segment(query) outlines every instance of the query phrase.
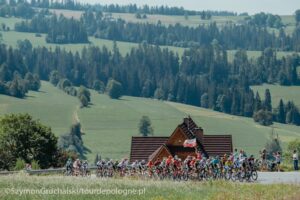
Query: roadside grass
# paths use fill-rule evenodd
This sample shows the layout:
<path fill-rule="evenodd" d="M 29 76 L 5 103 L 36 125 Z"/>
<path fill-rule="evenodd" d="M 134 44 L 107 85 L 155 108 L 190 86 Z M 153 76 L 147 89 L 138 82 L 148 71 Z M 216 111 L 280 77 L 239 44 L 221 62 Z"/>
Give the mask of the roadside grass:
<path fill-rule="evenodd" d="M 204 182 L 204 183 L 191 181 L 185 182 L 142 180 L 135 180 L 126 178 L 122 179 L 108 179 L 86 178 L 73 177 L 53 176 L 29 176 L 16 174 L 18 175 L 1 176 L 0 183 L 0 198 L 9 200 L 16 199 L 92 199 L 137 199 L 142 200 L 146 199 L 159 200 L 172 200 L 199 199 L 212 200 L 223 199 L 227 200 L 254 199 L 270 199 L 274 200 L 281 199 L 296 199 L 300 193 L 300 185 L 279 184 L 265 185 L 253 183 L 245 184 L 217 181 Z M 54 190 L 58 191 L 59 188 L 62 191 L 74 191 L 75 194 L 47 194 L 49 195 L 38 194 L 34 191 L 49 191 Z M 119 194 L 108 194 L 116 189 L 119 190 Z M 22 192 L 27 194 L 19 195 L 15 192 Z M 99 192 L 101 190 L 106 191 L 106 195 Z M 138 193 L 137 194 L 129 193 L 134 190 Z M 93 189 L 95 194 L 91 194 Z"/>

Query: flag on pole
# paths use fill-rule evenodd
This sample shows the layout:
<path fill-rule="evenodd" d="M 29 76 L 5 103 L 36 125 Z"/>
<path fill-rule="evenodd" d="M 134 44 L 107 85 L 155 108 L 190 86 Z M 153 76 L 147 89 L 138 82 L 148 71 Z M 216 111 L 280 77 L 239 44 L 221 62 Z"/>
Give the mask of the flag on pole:
<path fill-rule="evenodd" d="M 184 141 L 183 146 L 186 147 L 196 147 L 197 145 L 196 138 L 192 139 L 188 139 Z"/>

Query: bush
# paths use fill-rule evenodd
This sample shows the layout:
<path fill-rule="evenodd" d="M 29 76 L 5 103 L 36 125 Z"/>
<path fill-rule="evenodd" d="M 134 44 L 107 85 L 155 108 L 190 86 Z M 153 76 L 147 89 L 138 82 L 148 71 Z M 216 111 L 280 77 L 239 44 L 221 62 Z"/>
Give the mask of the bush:
<path fill-rule="evenodd" d="M 50 83 L 51 83 L 55 86 L 57 86 L 58 82 L 59 84 L 60 78 L 58 71 L 54 70 L 55 71 L 51 71 L 49 78 Z"/>
<path fill-rule="evenodd" d="M 33 160 L 31 164 L 31 169 L 36 170 L 40 169 L 40 166 L 38 162 L 39 161 Z"/>
<path fill-rule="evenodd" d="M 53 158 L 57 151 L 57 138 L 52 132 L 50 128 L 43 125 L 37 120 L 33 120 L 31 116 L 27 114 L 13 114 L 9 115 L 6 115 L 0 119 L 0 169 L 11 169 L 15 167 L 17 159 L 19 158 L 23 160 L 28 164 L 34 160 L 38 161 L 39 165 L 43 168 L 47 168 L 51 166 L 56 161 Z M 10 145 L 15 144 L 17 145 Z"/>
<path fill-rule="evenodd" d="M 97 81 L 94 81 L 93 85 L 93 89 L 100 93 L 104 93 L 105 89 L 105 86 L 103 82 L 99 80 L 95 80 Z"/>
<path fill-rule="evenodd" d="M 118 99 L 122 96 L 123 92 L 122 84 L 119 82 L 115 80 L 111 79 L 108 83 L 106 89 L 107 92 L 110 97 L 110 98 L 114 99 Z"/>
<path fill-rule="evenodd" d="M 74 152 L 78 154 L 79 155 L 83 155 L 84 148 L 82 139 L 81 135 L 83 134 L 81 131 L 81 127 L 80 123 L 77 123 L 73 125 L 72 124 L 70 132 L 60 136 L 58 143 L 58 148 L 65 151 L 70 152 Z"/>
<path fill-rule="evenodd" d="M 254 113 L 253 117 L 254 121 L 259 123 L 260 124 L 265 126 L 269 126 L 269 125 L 273 124 L 273 116 L 271 112 L 269 111 L 267 111 L 262 109 L 258 111 L 259 112 Z"/>
<path fill-rule="evenodd" d="M 26 164 L 24 160 L 20 158 L 18 158 L 15 165 L 14 170 L 19 171 L 19 170 L 23 170 L 25 168 Z"/>
<path fill-rule="evenodd" d="M 91 96 L 90 92 L 86 87 L 82 86 L 80 86 L 78 93 L 78 97 L 81 103 L 81 107 L 86 107 L 88 106 L 90 101 L 91 101 L 91 97 L 89 96 Z"/>
<path fill-rule="evenodd" d="M 159 88 L 157 88 L 154 93 L 154 98 L 159 100 L 163 100 L 165 95 L 165 93 L 163 89 Z"/>

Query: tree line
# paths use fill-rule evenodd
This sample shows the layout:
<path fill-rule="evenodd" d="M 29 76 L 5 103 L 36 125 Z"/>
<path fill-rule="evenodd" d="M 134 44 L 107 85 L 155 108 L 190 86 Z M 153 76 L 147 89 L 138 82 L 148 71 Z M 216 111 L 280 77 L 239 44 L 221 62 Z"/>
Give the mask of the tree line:
<path fill-rule="evenodd" d="M 263 26 L 267 27 L 276 28 L 278 29 L 284 26 L 281 18 L 279 15 L 267 14 L 263 12 L 255 14 L 256 15 L 246 17 L 245 19 L 247 22 L 248 23 L 253 24 L 259 26 Z"/>
<path fill-rule="evenodd" d="M 144 23 L 135 23 L 127 22 L 121 19 L 113 20 L 109 17 L 103 15 L 102 11 L 93 12 L 91 9 L 83 13 L 79 21 L 72 18 L 68 19 L 62 16 L 50 15 L 44 14 L 47 12 L 39 12 L 31 21 L 24 21 L 15 24 L 15 30 L 23 32 L 47 33 L 46 41 L 52 43 L 83 43 L 88 42 L 87 35 L 110 40 L 131 42 L 140 43 L 146 40 L 149 44 L 160 45 L 165 45 L 183 47 L 191 47 L 205 45 L 209 45 L 215 38 L 226 49 L 264 50 L 265 48 L 269 47 L 284 51 L 300 51 L 300 26 L 297 25 L 292 35 L 286 34 L 283 28 L 279 28 L 279 34 L 277 35 L 273 32 L 269 32 L 268 28 L 264 25 L 261 26 L 256 20 L 256 15 L 251 19 L 249 23 L 241 24 L 226 24 L 222 27 L 218 27 L 216 23 L 211 23 L 208 25 L 200 25 L 196 27 L 190 27 L 179 24 L 164 26 L 160 21 L 156 24 Z M 269 26 L 275 26 L 277 18 L 275 16 L 275 22 Z M 266 15 L 270 17 L 274 15 Z"/>
<path fill-rule="evenodd" d="M 15 30 L 17 31 L 24 32 L 45 33 L 47 34 L 46 38 L 46 42 L 49 43 L 65 44 L 66 43 L 88 43 L 88 37 L 87 32 L 84 26 L 79 21 L 72 18 L 67 18 L 62 15 L 58 17 L 55 15 L 51 15 L 46 11 L 41 11 L 29 21 L 23 21 L 15 24 Z"/>
<path fill-rule="evenodd" d="M 0 0 L 0 17 L 13 17 L 11 16 L 17 17 L 21 17 L 27 19 L 29 19 L 33 17 L 35 13 L 34 9 L 31 6 L 27 1 L 23 0 L 18 0 L 18 2 L 14 1 L 16 0 L 11 0 L 8 2 L 5 0 Z"/>
<path fill-rule="evenodd" d="M 111 52 L 105 46 L 101 48 L 93 46 L 86 47 L 79 53 L 68 52 L 57 47 L 54 51 L 43 47 L 33 48 L 28 45 L 18 49 L 13 49 L 1 44 L 0 53 L 0 66 L 7 66 L 11 74 L 17 72 L 24 76 L 27 72 L 35 73 L 43 80 L 52 80 L 67 93 L 76 93 L 71 86 L 83 86 L 103 91 L 105 87 L 110 89 L 109 96 L 116 98 L 125 95 L 153 98 L 179 102 L 212 109 L 234 115 L 252 117 L 254 113 L 260 110 L 255 104 L 255 95 L 249 86 L 265 83 L 279 83 L 285 85 L 299 85 L 299 75 L 296 68 L 300 65 L 300 58 L 298 54 L 277 58 L 275 49 L 266 48 L 257 59 L 248 59 L 246 51 L 242 50 L 237 51 L 231 64 L 227 60 L 227 52 L 215 39 L 213 44 L 186 50 L 181 58 L 172 51 L 144 43 L 133 49 L 125 56 L 121 56 L 116 42 Z"/>
<path fill-rule="evenodd" d="M 225 11 L 201 11 L 187 10 L 182 7 L 178 7 L 174 6 L 175 7 L 163 6 L 152 6 L 144 5 L 139 7 L 135 4 L 121 5 L 117 4 L 113 4 L 103 5 L 98 3 L 93 5 L 86 3 L 82 3 L 72 0 L 59 1 L 39 0 L 31 0 L 30 4 L 35 7 L 44 8 L 58 9 L 79 10 L 86 10 L 91 9 L 95 11 L 107 12 L 114 13 L 142 13 L 149 14 L 172 15 L 180 15 L 182 16 L 186 14 L 191 15 L 199 15 L 204 12 L 207 14 L 215 16 L 236 16 L 237 14 L 233 12 Z"/>

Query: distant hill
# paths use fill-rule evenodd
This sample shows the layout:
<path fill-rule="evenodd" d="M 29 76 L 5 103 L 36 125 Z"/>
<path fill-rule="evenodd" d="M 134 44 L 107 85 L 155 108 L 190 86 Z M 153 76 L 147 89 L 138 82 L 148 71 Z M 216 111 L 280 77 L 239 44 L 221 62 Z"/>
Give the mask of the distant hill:
<path fill-rule="evenodd" d="M 184 116 L 191 115 L 198 125 L 202 127 L 206 134 L 233 134 L 233 139 L 234 147 L 244 149 L 250 154 L 257 154 L 266 142 L 271 129 L 254 123 L 252 118 L 248 118 L 233 116 L 197 107 L 177 103 L 160 101 L 151 99 L 139 98 L 125 96 L 119 100 L 111 100 L 107 95 L 101 94 L 91 91 L 92 97 L 92 104 L 90 108 L 78 109 L 79 102 L 77 98 L 67 95 L 47 82 L 42 82 L 42 86 L 39 92 L 29 92 L 27 98 L 21 99 L 0 95 L 0 111 L 1 115 L 8 113 L 21 113 L 28 112 L 36 118 L 40 119 L 42 123 L 49 125 L 57 136 L 68 131 L 73 121 L 79 119 L 85 134 L 83 137 L 84 145 L 92 151 L 86 156 L 92 162 L 97 152 L 103 157 L 121 158 L 129 155 L 131 136 L 139 135 L 137 125 L 142 115 L 149 116 L 153 124 L 155 136 L 169 136 L 175 128 L 177 124 L 181 123 Z M 293 138 L 300 137 L 300 127 L 290 125 L 274 124 L 275 131 L 282 140 L 284 145 Z"/>

